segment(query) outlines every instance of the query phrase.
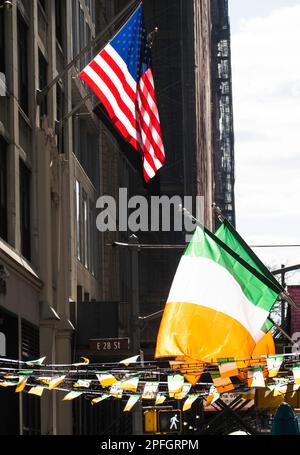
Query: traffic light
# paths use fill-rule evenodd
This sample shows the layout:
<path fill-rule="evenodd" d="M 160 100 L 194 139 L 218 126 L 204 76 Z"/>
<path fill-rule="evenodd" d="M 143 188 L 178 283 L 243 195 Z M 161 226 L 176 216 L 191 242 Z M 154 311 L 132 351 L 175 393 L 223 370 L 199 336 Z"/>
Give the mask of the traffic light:
<path fill-rule="evenodd" d="M 178 433 L 182 431 L 182 411 L 178 409 L 173 409 L 170 405 L 165 407 L 150 407 L 145 409 L 144 414 L 144 433 L 166 433 L 170 434 L 174 433 Z"/>
<path fill-rule="evenodd" d="M 174 410 L 158 410 L 158 432 L 161 433 L 168 433 L 166 434 L 174 433 L 178 433 L 182 431 L 182 411 L 178 409 Z"/>
<path fill-rule="evenodd" d="M 149 409 L 144 412 L 144 432 L 147 433 L 156 433 L 157 431 L 157 413 L 156 409 Z"/>

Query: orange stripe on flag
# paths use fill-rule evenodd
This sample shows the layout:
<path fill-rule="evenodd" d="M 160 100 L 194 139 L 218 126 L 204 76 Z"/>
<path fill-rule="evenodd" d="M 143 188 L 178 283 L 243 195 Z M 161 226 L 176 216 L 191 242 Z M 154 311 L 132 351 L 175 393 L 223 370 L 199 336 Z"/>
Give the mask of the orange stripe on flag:
<path fill-rule="evenodd" d="M 192 359 L 199 360 L 209 363 L 215 361 L 219 358 L 234 357 L 248 357 L 255 347 L 255 342 L 249 333 L 240 322 L 227 315 L 210 308 L 199 305 L 183 302 L 168 302 L 165 308 L 157 340 L 156 354 L 156 358 L 186 356 Z"/>

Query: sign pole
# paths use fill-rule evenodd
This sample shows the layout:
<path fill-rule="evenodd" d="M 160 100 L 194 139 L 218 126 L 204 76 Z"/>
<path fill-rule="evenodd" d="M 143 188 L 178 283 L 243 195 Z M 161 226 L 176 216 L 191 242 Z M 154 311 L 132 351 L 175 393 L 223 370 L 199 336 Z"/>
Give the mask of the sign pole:
<path fill-rule="evenodd" d="M 140 354 L 140 337 L 139 314 L 139 260 L 138 256 L 139 252 L 139 241 L 137 237 L 133 233 L 129 238 L 129 243 L 134 246 L 130 249 L 131 259 L 130 257 L 131 263 L 131 334 L 132 346 L 131 346 L 133 355 L 136 354 Z M 143 425 L 142 408 L 142 404 L 138 402 L 135 406 L 133 410 L 133 434 L 136 435 L 143 434 Z"/>

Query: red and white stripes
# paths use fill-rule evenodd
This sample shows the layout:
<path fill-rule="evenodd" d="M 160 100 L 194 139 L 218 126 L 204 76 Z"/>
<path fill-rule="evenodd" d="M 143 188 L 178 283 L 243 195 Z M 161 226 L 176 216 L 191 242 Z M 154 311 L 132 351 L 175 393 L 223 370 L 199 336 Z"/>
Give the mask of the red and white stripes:
<path fill-rule="evenodd" d="M 151 67 L 142 76 L 139 81 L 137 89 L 136 106 L 136 116 L 139 127 L 139 145 L 143 155 L 143 169 L 145 181 L 149 181 L 155 175 L 158 169 L 162 167 L 165 162 L 165 156 L 158 113 L 154 88 L 154 84 Z"/>
<path fill-rule="evenodd" d="M 80 74 L 80 78 L 85 81 L 98 97 L 105 107 L 111 119 L 126 140 L 137 150 L 141 152 L 143 159 L 143 171 L 145 180 L 148 181 L 155 175 L 157 171 L 165 162 L 165 157 L 158 112 L 154 88 L 154 84 L 151 67 L 144 73 L 137 83 L 129 72 L 126 64 L 120 56 L 109 43 L 86 67 Z"/>

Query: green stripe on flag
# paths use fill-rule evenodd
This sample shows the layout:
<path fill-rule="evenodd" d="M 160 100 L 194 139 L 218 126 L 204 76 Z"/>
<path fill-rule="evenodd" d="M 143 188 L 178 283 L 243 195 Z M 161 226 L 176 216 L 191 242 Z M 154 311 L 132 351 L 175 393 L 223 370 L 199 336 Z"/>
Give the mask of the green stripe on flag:
<path fill-rule="evenodd" d="M 215 236 L 220 239 L 233 250 L 242 258 L 246 261 L 254 268 L 262 274 L 275 285 L 278 289 L 278 293 L 286 291 L 285 290 L 276 279 L 272 274 L 242 238 L 234 228 L 227 220 L 224 221 L 215 233 Z"/>
<path fill-rule="evenodd" d="M 261 329 L 262 331 L 266 333 L 270 331 L 274 326 L 274 323 L 268 318 L 265 322 L 262 328 Z"/>
<path fill-rule="evenodd" d="M 278 292 L 268 286 L 247 268 L 237 259 L 224 248 L 220 246 L 218 242 L 214 240 L 213 235 L 211 235 L 197 227 L 191 242 L 189 244 L 184 254 L 185 256 L 204 257 L 213 261 L 227 270 L 239 284 L 245 296 L 256 306 L 269 312 L 274 304 L 278 296 Z M 230 252 L 231 249 L 227 246 Z"/>

